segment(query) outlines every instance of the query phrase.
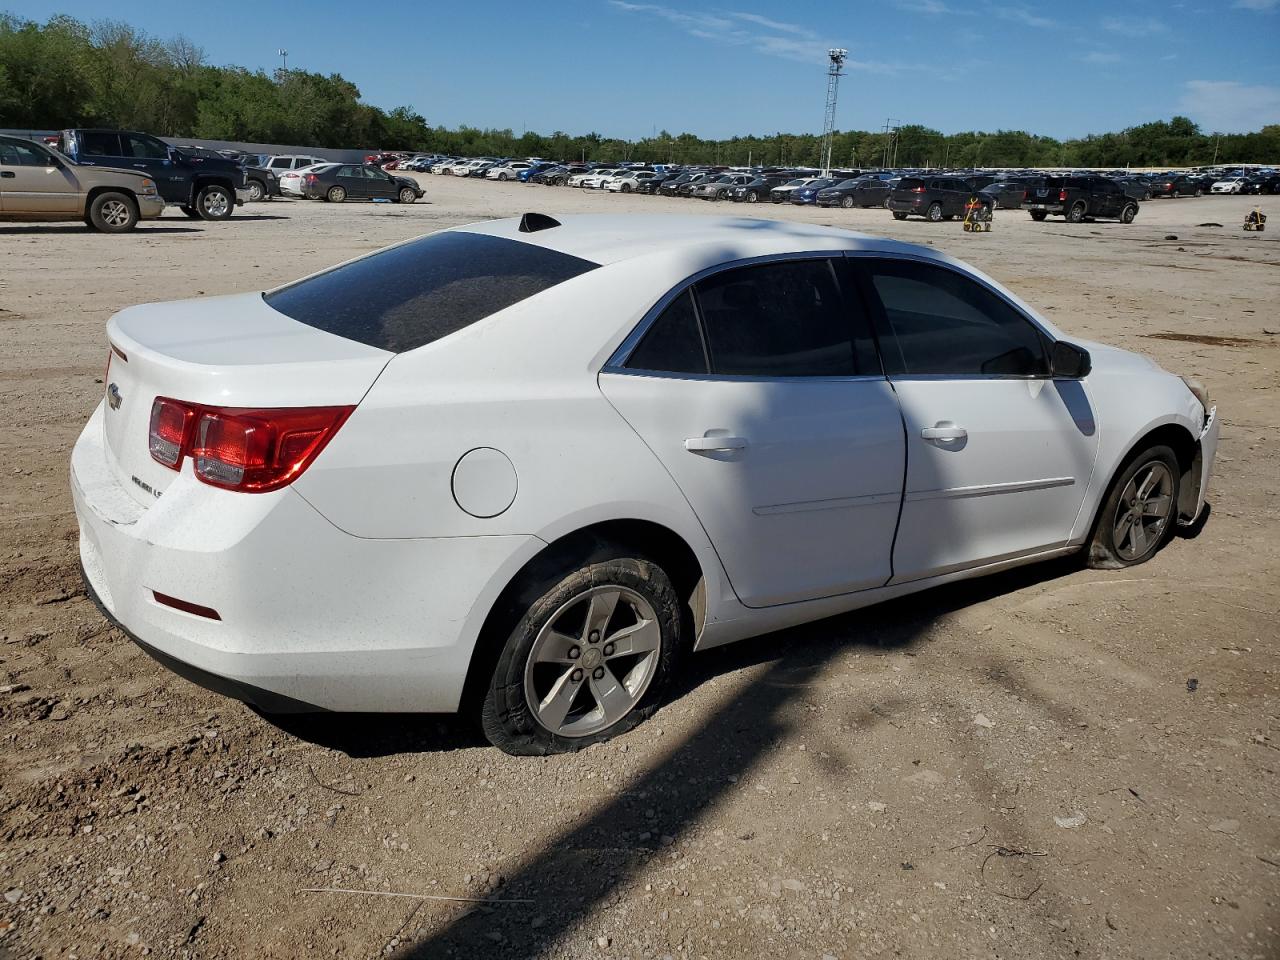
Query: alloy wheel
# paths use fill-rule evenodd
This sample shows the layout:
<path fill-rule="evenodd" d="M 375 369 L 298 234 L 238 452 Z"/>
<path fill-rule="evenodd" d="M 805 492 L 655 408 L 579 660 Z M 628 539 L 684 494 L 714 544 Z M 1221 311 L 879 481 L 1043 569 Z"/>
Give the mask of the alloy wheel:
<path fill-rule="evenodd" d="M 111 227 L 120 227 L 126 225 L 130 218 L 130 212 L 124 201 L 111 199 L 101 205 L 101 216 L 103 221 Z"/>
<path fill-rule="evenodd" d="M 525 699 L 536 722 L 555 735 L 572 738 L 593 735 L 617 723 L 639 704 L 656 672 L 661 652 L 661 629 L 654 609 L 641 594 L 622 586 L 606 585 L 589 588 L 564 603 L 547 621 L 533 643 L 524 671 Z"/>
<path fill-rule="evenodd" d="M 1173 477 L 1169 469 L 1163 462 L 1153 461 L 1137 471 L 1127 484 L 1117 505 L 1113 533 L 1113 541 L 1117 554 L 1126 561 L 1138 560 L 1150 553 L 1159 545 L 1173 511 Z"/>
<path fill-rule="evenodd" d="M 225 193 L 220 190 L 206 190 L 200 199 L 202 211 L 209 216 L 215 218 L 220 218 L 228 214 L 229 202 Z"/>

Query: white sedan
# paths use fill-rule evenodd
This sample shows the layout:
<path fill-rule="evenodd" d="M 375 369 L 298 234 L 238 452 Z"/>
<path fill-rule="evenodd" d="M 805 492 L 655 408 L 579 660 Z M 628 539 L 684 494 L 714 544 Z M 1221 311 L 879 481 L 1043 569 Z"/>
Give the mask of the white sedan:
<path fill-rule="evenodd" d="M 626 170 L 605 179 L 599 186 L 605 191 L 627 193 L 632 192 L 640 184 L 659 175 L 655 171 L 645 170 Z"/>
<path fill-rule="evenodd" d="M 530 168 L 533 164 L 522 161 L 515 161 L 488 168 L 484 174 L 486 179 L 503 181 L 516 180 L 521 172 Z"/>
<path fill-rule="evenodd" d="M 279 188 L 282 194 L 300 198 L 305 197 L 305 181 L 307 174 L 325 171 L 340 164 L 330 162 L 321 162 L 312 165 L 284 172 L 278 178 Z"/>
<path fill-rule="evenodd" d="M 1211 187 L 1211 193 L 1216 194 L 1240 194 L 1247 182 L 1246 178 L 1242 176 L 1237 176 L 1214 182 Z"/>
<path fill-rule="evenodd" d="M 271 710 L 462 711 L 479 715 L 490 741 L 513 754 L 571 750 L 621 733 L 651 714 L 682 668 L 683 655 L 1015 565 L 1082 551 L 1096 567 L 1139 565 L 1202 512 L 1220 424 L 1204 389 L 1129 351 L 1073 340 L 992 279 L 934 250 L 809 224 L 708 217 L 526 216 L 432 233 L 266 292 L 130 307 L 111 318 L 105 395 L 73 448 L 70 472 L 86 586 L 103 611 L 165 665 L 208 686 Z"/>
<path fill-rule="evenodd" d="M 600 182 L 625 171 L 620 169 L 599 168 L 572 175 L 568 180 L 567 185 L 571 187 L 577 187 L 585 189 L 593 189 L 598 186 Z"/>

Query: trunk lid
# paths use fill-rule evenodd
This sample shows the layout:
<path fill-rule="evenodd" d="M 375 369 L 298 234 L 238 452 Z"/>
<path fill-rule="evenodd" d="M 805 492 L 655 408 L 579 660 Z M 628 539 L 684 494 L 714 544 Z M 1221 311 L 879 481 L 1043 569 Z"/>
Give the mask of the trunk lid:
<path fill-rule="evenodd" d="M 178 473 L 152 459 L 149 448 L 150 414 L 156 396 L 219 407 L 302 407 L 358 404 L 394 354 L 297 322 L 267 305 L 257 293 L 135 306 L 120 312 L 108 323 L 108 339 L 112 348 L 106 378 L 106 405 L 103 430 L 108 463 L 126 492 L 143 504 L 161 495 Z"/>

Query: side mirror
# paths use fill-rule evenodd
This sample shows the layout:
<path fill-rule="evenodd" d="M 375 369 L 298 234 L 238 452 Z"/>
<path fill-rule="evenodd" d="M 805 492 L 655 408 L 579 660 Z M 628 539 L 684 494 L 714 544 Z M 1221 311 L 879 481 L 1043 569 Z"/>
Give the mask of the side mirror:
<path fill-rule="evenodd" d="M 1052 375 L 1057 378 L 1076 379 L 1081 379 L 1087 376 L 1091 371 L 1091 358 L 1087 350 L 1065 341 L 1056 341 L 1053 345 L 1051 352 Z"/>

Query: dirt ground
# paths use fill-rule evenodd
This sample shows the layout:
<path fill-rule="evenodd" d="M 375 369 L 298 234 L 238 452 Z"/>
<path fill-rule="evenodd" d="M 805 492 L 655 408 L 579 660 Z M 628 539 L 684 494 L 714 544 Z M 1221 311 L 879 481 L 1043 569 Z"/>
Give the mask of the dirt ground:
<path fill-rule="evenodd" d="M 172 213 L 126 237 L 97 236 L 76 225 L 0 226 L 0 957 L 161 957 L 948 958 L 1274 958 L 1280 955 L 1280 510 L 1280 349 L 1280 197 L 1261 198 L 1274 232 L 1242 233 L 1249 197 L 1147 202 L 1134 225 L 1034 223 L 1023 213 L 1001 212 L 990 235 L 966 236 L 957 223 L 894 222 L 885 211 L 729 205 L 423 177 L 429 195 L 413 207 L 275 201 L 239 210 L 231 223 L 203 224 Z M 170 675 L 102 621 L 81 590 L 66 465 L 73 440 L 102 393 L 106 319 L 126 304 L 262 289 L 378 246 L 455 223 L 533 210 L 551 213 L 623 210 L 792 217 L 929 243 L 981 266 L 1072 333 L 1143 352 L 1210 385 L 1225 420 L 1207 524 L 1142 567 L 1114 574 L 1057 562 L 965 584 L 693 657 L 682 688 L 655 718 L 629 735 L 574 756 L 514 760 L 481 743 L 466 723 L 439 717 L 266 718 Z"/>

